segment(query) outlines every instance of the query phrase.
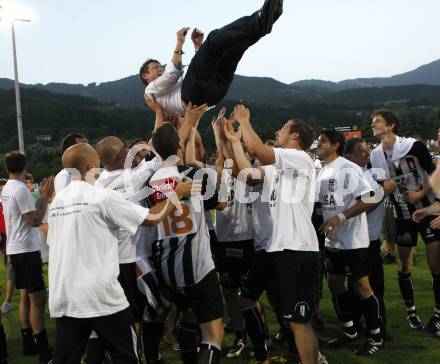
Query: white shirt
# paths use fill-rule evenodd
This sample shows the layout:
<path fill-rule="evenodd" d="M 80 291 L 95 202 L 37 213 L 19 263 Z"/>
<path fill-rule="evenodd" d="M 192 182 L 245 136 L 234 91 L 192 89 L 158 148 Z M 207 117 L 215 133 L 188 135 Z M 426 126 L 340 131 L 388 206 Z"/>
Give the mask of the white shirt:
<path fill-rule="evenodd" d="M 141 190 L 145 183 L 154 173 L 160 167 L 160 162 L 154 160 L 140 164 L 136 169 L 122 169 L 109 172 L 104 170 L 96 181 L 95 186 L 99 188 L 107 188 L 122 194 L 123 197 L 127 200 L 140 205 L 139 196 L 138 194 Z M 144 227 L 140 227 L 134 236 L 129 232 L 119 228 L 118 234 L 119 246 L 119 261 L 121 264 L 134 263 L 137 257 L 137 244 L 145 244 L 142 238 L 144 234 Z M 144 252 L 140 256 L 144 255 L 145 249 L 141 246 L 138 248 Z"/>
<path fill-rule="evenodd" d="M 148 210 L 124 199 L 122 195 L 111 190 L 98 188 L 83 181 L 72 181 L 66 188 L 56 195 L 50 207 L 48 222 L 49 224 L 48 243 L 50 247 L 49 254 L 49 307 L 52 318 L 65 316 L 79 318 L 99 317 L 114 314 L 128 307 L 128 303 L 123 290 L 117 278 L 119 274 L 117 233 L 120 228 L 134 234 L 139 226 L 148 215 Z"/>
<path fill-rule="evenodd" d="M 9 179 L 3 188 L 1 195 L 3 207 L 3 212 L 5 220 L 7 239 L 7 244 L 6 249 L 7 255 L 26 253 L 40 250 L 40 237 L 38 228 L 34 227 L 28 223 L 23 215 L 36 210 L 34 198 L 31 193 L 23 182 Z"/>
<path fill-rule="evenodd" d="M 153 95 L 162 108 L 169 112 L 185 115 L 186 111 L 186 106 L 181 97 L 182 84 L 184 76 L 184 70 L 176 68 L 173 62 L 169 62 L 166 67 L 162 75 L 155 80 L 148 84 L 145 90 L 145 94 L 149 95 Z"/>
<path fill-rule="evenodd" d="M 71 177 L 70 173 L 67 170 L 63 169 L 55 176 L 54 180 L 54 184 L 55 194 L 59 193 L 60 191 L 68 186 L 71 181 Z"/>
<path fill-rule="evenodd" d="M 372 241 L 378 240 L 381 238 L 384 219 L 385 214 L 385 210 L 384 201 L 382 201 L 376 208 L 367 213 L 367 219 L 369 236 L 369 240 Z M 364 169 L 364 175 L 365 181 L 369 184 L 377 199 L 381 199 L 384 193 L 382 188 L 376 181 L 371 173 L 370 169 Z"/>
<path fill-rule="evenodd" d="M 251 189 L 247 184 L 233 177 L 225 170 L 223 170 L 223 182 L 226 189 L 227 206 L 222 210 L 218 210 L 216 213 L 216 226 L 215 224 L 217 238 L 219 242 L 238 242 L 253 239 L 253 231 L 252 208 L 251 202 L 249 199 L 249 193 Z"/>
<path fill-rule="evenodd" d="M 306 152 L 293 149 L 274 148 L 275 158 L 275 168 L 265 168 L 265 179 L 263 188 L 269 188 L 269 203 L 273 224 L 272 241 L 265 250 L 269 252 L 288 250 L 299 251 L 319 251 L 319 246 L 315 230 L 311 221 L 314 203 L 314 196 L 315 170 L 313 161 Z"/>
<path fill-rule="evenodd" d="M 357 165 L 342 157 L 338 157 L 329 164 L 324 166 L 318 176 L 316 185 L 317 193 L 322 204 L 323 214 L 324 221 L 346 210 L 354 205 L 360 197 L 367 195 L 369 196 L 373 190 L 369 184 L 365 179 L 362 169 Z M 326 239 L 325 246 L 336 249 L 347 250 L 365 248 L 369 247 L 369 240 L 368 227 L 366 214 L 365 212 L 352 218 L 348 219 L 336 228 L 334 232 L 327 234 Z"/>
<path fill-rule="evenodd" d="M 270 245 L 272 238 L 273 223 L 269 205 L 270 195 L 269 197 L 270 191 L 267 185 L 261 184 L 256 186 L 252 187 L 252 192 L 258 193 L 258 198 L 252 202 L 253 231 L 254 249 L 258 251 L 266 249 Z M 265 171 L 269 169 L 276 169 L 272 166 L 264 166 L 262 167 Z"/>

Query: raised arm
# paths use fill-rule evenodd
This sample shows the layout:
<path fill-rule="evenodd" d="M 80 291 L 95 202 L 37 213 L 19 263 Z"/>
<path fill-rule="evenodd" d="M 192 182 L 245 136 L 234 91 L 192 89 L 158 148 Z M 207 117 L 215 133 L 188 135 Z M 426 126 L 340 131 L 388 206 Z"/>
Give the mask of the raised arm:
<path fill-rule="evenodd" d="M 196 142 L 195 144 L 196 137 L 196 132 L 197 132 L 195 128 L 191 128 L 191 129 L 188 136 L 187 142 L 185 148 L 185 164 L 191 166 L 198 168 L 203 168 L 204 164 L 196 159 Z"/>
<path fill-rule="evenodd" d="M 173 53 L 172 62 L 177 69 L 181 70 L 182 68 L 182 57 L 183 53 L 182 49 L 185 42 L 186 36 L 190 28 L 188 27 L 184 27 L 177 32 L 177 40 L 175 49 Z"/>
<path fill-rule="evenodd" d="M 54 178 L 55 177 L 51 176 L 45 180 L 41 183 L 40 190 L 40 198 L 37 202 L 35 206 L 36 210 L 23 214 L 24 217 L 28 224 L 32 225 L 32 226 L 36 227 L 40 226 L 44 218 L 50 197 L 54 194 Z"/>
<path fill-rule="evenodd" d="M 255 185 L 260 184 L 264 182 L 264 172 L 262 168 L 252 168 L 251 164 L 245 154 L 243 147 L 241 143 L 241 134 L 240 130 L 234 131 L 232 120 L 228 120 L 224 125 L 224 133 L 231 146 L 234 155 L 234 159 L 238 169 L 239 175 L 243 176 L 240 172 L 244 171 L 245 182 L 250 185 Z"/>
<path fill-rule="evenodd" d="M 275 154 L 273 148 L 264 144 L 260 138 L 256 133 L 252 127 L 250 120 L 250 112 L 245 106 L 241 105 L 237 105 L 234 109 L 232 116 L 232 118 L 240 124 L 244 140 L 246 147 L 251 154 L 257 159 L 258 159 L 261 165 L 267 165 L 275 163 Z"/>

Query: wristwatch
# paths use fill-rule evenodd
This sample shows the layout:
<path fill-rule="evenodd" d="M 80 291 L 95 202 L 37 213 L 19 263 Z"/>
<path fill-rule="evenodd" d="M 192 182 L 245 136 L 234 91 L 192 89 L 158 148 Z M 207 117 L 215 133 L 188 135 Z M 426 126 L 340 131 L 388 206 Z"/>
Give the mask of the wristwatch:
<path fill-rule="evenodd" d="M 186 53 L 182 50 L 175 50 L 174 53 L 181 55 L 185 54 Z"/>

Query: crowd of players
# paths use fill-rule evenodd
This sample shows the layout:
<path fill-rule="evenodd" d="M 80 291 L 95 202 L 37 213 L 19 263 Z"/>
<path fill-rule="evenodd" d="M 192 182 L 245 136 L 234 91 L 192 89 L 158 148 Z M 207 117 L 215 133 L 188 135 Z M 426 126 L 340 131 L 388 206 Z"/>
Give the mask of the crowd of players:
<path fill-rule="evenodd" d="M 19 152 L 6 153 L 5 164 L 9 179 L 2 181 L 1 195 L 8 265 L 8 305 L 14 284 L 20 292 L 19 316 L 23 341 L 23 355 L 38 355 L 39 363 L 80 363 L 84 356 L 87 363 L 102 364 L 107 351 L 113 363 L 163 363 L 159 348 L 166 327 L 177 316 L 176 338 L 183 363 L 214 363 L 240 356 L 248 342 L 252 347 L 252 363 L 270 363 L 270 341 L 265 314 L 260 298 L 265 291 L 280 325 L 278 337 L 288 341 L 291 358 L 305 364 L 327 363 L 319 350 L 314 328 L 322 325 L 319 314 L 323 278 L 325 274 L 336 314 L 341 326 L 340 334 L 328 342 L 327 349 L 355 343 L 362 333 L 366 340 L 355 347 L 354 355 L 370 356 L 383 349 L 383 342 L 391 336 L 387 329 L 384 275 L 380 241 L 387 199 L 393 207 L 399 259 L 398 283 L 406 309 L 409 327 L 440 337 L 440 203 L 435 199 L 440 177 L 424 142 L 397 136 L 398 119 L 391 111 L 380 110 L 373 113 L 371 127 L 378 144 L 370 153 L 367 143 L 361 138 L 346 139 L 333 129 L 320 130 L 316 153 L 322 164 L 318 170 L 309 150 L 316 134 L 308 124 L 300 120 L 288 120 L 276 134 L 276 140 L 264 143 L 252 127 L 249 108 L 238 104 L 227 118 L 224 108 L 211 122 L 217 148 L 214 164 L 206 164 L 206 153 L 197 126 L 208 107 L 188 105 L 185 117 L 170 120 L 152 97 L 146 102 L 157 116 L 151 140 L 137 139 L 128 146 L 119 138 L 112 136 L 103 139 L 93 148 L 82 133 L 69 134 L 64 140 L 62 159 L 64 170 L 41 182 L 37 199 L 26 185 L 26 157 Z M 427 260 L 433 278 L 434 312 L 425 326 L 416 310 L 411 272 L 414 247 L 420 234 L 425 244 Z M 45 329 L 44 314 L 47 294 L 42 272 L 42 237 L 47 237 L 48 250 L 49 310 L 56 323 L 55 347 L 53 353 Z M 224 333 L 224 305 L 227 309 L 228 326 L 235 338 L 233 345 L 222 353 Z M 5 332 L 0 326 L 0 363 L 7 363 Z"/>

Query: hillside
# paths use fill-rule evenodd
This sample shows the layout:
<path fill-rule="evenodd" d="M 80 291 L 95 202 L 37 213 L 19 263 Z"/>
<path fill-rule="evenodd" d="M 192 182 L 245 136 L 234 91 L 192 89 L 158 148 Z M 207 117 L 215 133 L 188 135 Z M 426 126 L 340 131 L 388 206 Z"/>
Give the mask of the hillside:
<path fill-rule="evenodd" d="M 335 83 L 335 82 L 316 80 L 302 80 L 288 85 L 272 78 L 262 77 L 248 77 L 236 75 L 231 88 L 225 98 L 227 100 L 245 100 L 250 102 L 280 106 L 286 106 L 306 102 L 323 102 L 328 97 L 330 102 L 335 99 L 339 99 L 338 95 L 334 96 L 330 94 L 355 89 L 392 87 L 414 85 L 421 85 L 440 86 L 440 60 L 433 62 L 406 73 L 386 78 L 371 78 L 347 80 Z M 32 87 L 51 92 L 72 95 L 77 95 L 94 98 L 100 101 L 129 107 L 136 106 L 143 107 L 143 85 L 136 74 L 119 80 L 106 82 L 100 84 L 92 83 L 87 85 L 59 83 L 39 84 L 32 85 L 22 84 L 26 88 Z M 13 80 L 0 79 L 0 89 L 8 89 L 13 88 Z M 389 102 L 389 92 L 376 89 L 374 92 L 378 92 L 377 100 L 387 99 Z M 407 94 L 402 94 L 398 99 L 412 99 Z M 403 93 L 409 90 L 401 89 Z M 359 91 L 361 96 L 365 91 Z"/>

